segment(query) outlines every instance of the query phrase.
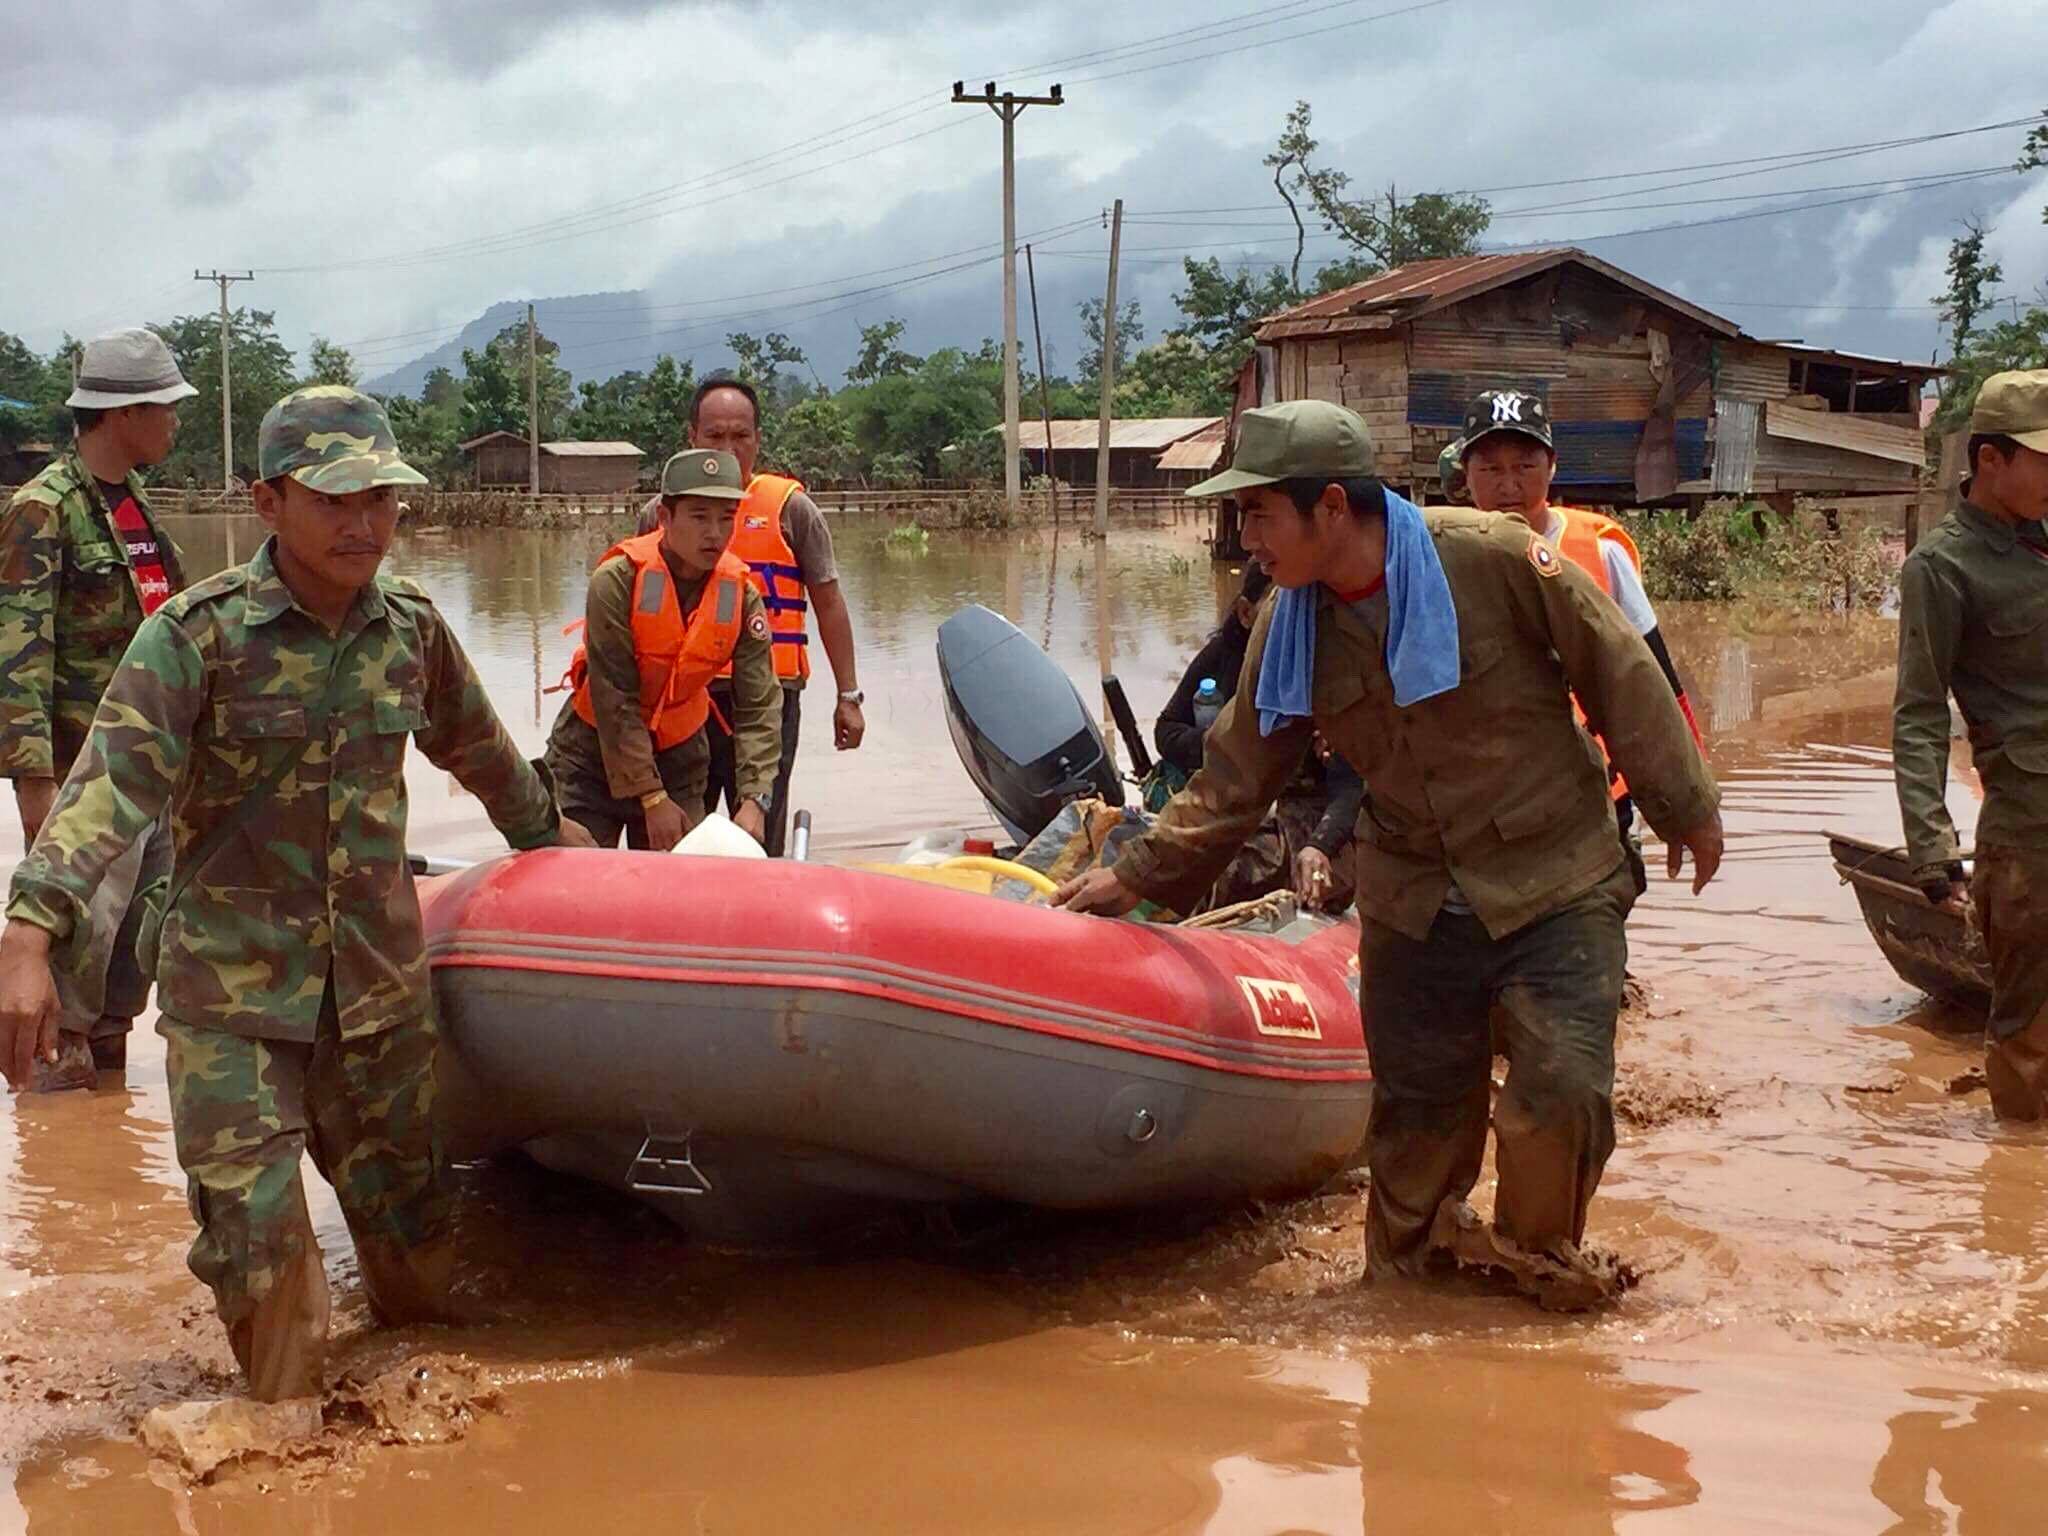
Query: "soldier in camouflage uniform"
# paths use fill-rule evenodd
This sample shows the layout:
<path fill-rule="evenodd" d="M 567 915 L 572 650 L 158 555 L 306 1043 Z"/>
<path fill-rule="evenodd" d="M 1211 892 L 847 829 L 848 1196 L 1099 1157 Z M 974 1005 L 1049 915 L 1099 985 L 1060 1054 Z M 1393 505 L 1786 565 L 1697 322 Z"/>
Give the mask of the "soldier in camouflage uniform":
<path fill-rule="evenodd" d="M 33 843 L 79 750 L 116 665 L 142 621 L 184 584 L 179 553 L 155 521 L 138 470 L 163 461 L 176 440 L 178 402 L 194 394 L 161 337 L 139 327 L 95 338 L 83 349 L 77 383 L 67 402 L 76 422 L 76 444 L 16 492 L 0 516 L 0 774 L 13 780 L 26 846 Z M 159 840 L 143 839 L 110 873 L 100 893 L 96 936 L 65 981 L 64 1070 L 54 1086 L 90 1083 L 92 1066 L 116 1070 L 125 1064 L 127 1034 L 146 1001 L 148 984 L 132 957 L 143 904 L 133 896 L 156 872 L 164 850 Z"/>
<path fill-rule="evenodd" d="M 324 1354 L 328 1288 L 297 1172 L 305 1150 L 333 1185 L 353 1235 L 372 1309 L 387 1323 L 441 1318 L 451 1263 L 432 1109 L 435 1041 L 420 911 L 406 859 L 405 738 L 475 794 L 514 849 L 588 839 L 560 823 L 548 784 L 516 751 L 450 629 L 419 587 L 377 573 L 398 521 L 396 487 L 423 482 L 401 459 L 382 407 L 353 389 L 320 385 L 287 395 L 263 418 L 255 506 L 274 533 L 248 564 L 197 584 L 144 623 L 108 688 L 79 762 L 33 850 L 15 874 L 0 944 L 0 1045 L 10 1081 L 22 1081 L 32 1052 L 53 1046 L 48 956 L 73 944 L 100 873 L 168 807 L 174 858 L 156 968 L 176 1147 L 201 1229 L 189 1262 L 210 1288 L 254 1397 L 268 1401 L 318 1390 Z"/>

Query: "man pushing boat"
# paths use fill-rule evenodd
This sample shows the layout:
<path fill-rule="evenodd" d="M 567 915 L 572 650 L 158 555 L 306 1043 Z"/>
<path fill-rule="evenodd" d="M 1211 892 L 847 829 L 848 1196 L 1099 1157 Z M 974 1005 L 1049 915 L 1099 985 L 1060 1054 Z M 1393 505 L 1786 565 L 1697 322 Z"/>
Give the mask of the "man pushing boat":
<path fill-rule="evenodd" d="M 580 828 L 559 818 L 546 782 L 514 747 L 447 623 L 418 586 L 377 573 L 398 521 L 397 488 L 425 480 L 402 461 L 382 405 L 349 387 L 315 385 L 284 396 L 261 421 L 254 505 L 272 533 L 249 562 L 190 587 L 143 621 L 110 682 L 75 765 L 13 880 L 0 947 L 0 1066 L 17 1089 L 57 1044 L 58 1007 L 50 961 L 74 962 L 88 941 L 94 893 L 111 865 L 168 810 L 174 857 L 152 972 L 157 983 L 174 1140 L 200 1230 L 188 1262 L 209 1288 L 253 1397 L 268 1402 L 321 1390 L 329 1304 L 327 1280 L 299 1177 L 308 1150 L 340 1199 L 372 1310 L 385 1324 L 445 1320 L 453 1254 L 432 1109 L 436 1042 L 420 910 L 406 856 L 406 737 L 476 796 L 512 848 L 589 842 Z"/>
<path fill-rule="evenodd" d="M 716 719 L 732 738 L 738 791 L 733 821 L 758 842 L 765 842 L 781 751 L 782 694 L 773 664 L 771 622 L 744 560 L 726 550 L 736 504 L 745 496 L 739 460 L 728 452 L 686 448 L 664 465 L 655 528 L 612 546 L 589 583 L 583 643 L 572 661 L 568 680 L 574 689 L 551 733 L 546 756 L 566 814 L 582 824 L 601 846 L 615 846 L 623 830 L 629 846 L 667 851 L 703 816 L 712 752 L 709 727 Z M 728 671 L 731 679 L 722 711 L 710 685 Z"/>
<path fill-rule="evenodd" d="M 1504 1273 L 1547 1305 L 1584 1306 L 1612 1293 L 1618 1273 L 1581 1253 L 1587 1209 L 1613 1145 L 1613 1056 L 1635 882 L 1618 841 L 1601 753 L 1573 716 L 1574 694 L 1632 786 L 1638 809 L 1668 844 L 1671 876 L 1691 854 L 1696 894 L 1714 876 L 1723 850 L 1717 791 L 1656 657 L 1594 582 L 1525 524 L 1485 513 L 1418 508 L 1380 486 L 1364 421 L 1335 404 L 1301 401 L 1245 412 L 1232 467 L 1188 493 L 1240 499 L 1246 548 L 1282 591 L 1264 604 L 1245 655 L 1245 681 L 1209 732 L 1202 769 L 1115 864 L 1065 885 L 1055 900 L 1075 911 L 1122 915 L 1144 898 L 1187 911 L 1254 828 L 1319 731 L 1369 785 L 1356 840 L 1363 1018 L 1376 1084 L 1369 1130 L 1368 1274 L 1377 1277 L 1461 1264 Z M 1491 1231 L 1465 1205 L 1481 1168 L 1490 1106 L 1490 1007 L 1498 1000 L 1507 1015 L 1508 1078 L 1494 1115 L 1500 1176 Z"/>

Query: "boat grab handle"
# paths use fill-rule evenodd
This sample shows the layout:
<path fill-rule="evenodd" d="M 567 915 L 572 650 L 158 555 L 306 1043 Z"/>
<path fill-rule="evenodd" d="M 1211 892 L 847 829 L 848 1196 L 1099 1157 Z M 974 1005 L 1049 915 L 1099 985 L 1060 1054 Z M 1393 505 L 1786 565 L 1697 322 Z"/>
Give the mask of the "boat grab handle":
<path fill-rule="evenodd" d="M 1022 882 L 1038 894 L 1050 897 L 1058 891 L 1058 885 L 1040 871 L 1014 861 L 982 855 L 962 855 L 946 859 L 938 867 L 944 869 L 975 870 Z"/>

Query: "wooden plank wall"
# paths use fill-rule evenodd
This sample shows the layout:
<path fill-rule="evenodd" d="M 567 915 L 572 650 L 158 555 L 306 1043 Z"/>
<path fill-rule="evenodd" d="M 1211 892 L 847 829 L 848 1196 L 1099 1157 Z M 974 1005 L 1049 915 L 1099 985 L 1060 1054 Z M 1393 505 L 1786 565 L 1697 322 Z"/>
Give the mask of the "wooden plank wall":
<path fill-rule="evenodd" d="M 1320 399 L 1342 404 L 1357 412 L 1365 421 L 1373 437 L 1378 473 L 1390 480 L 1407 484 L 1411 455 L 1405 342 L 1400 337 L 1377 334 L 1287 340 L 1281 343 L 1283 359 L 1280 377 L 1294 381 L 1287 398 Z"/>

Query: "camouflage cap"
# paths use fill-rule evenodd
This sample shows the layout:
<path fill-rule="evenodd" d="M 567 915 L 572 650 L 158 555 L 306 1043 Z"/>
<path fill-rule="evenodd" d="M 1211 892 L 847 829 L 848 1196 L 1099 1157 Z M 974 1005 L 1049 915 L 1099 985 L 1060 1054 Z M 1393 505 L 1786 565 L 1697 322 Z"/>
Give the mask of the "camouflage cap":
<path fill-rule="evenodd" d="M 266 480 L 285 475 L 325 495 L 343 495 L 386 486 L 422 486 L 427 478 L 402 460 L 385 408 L 371 396 L 343 385 L 312 385 L 295 390 L 277 401 L 263 417 L 258 436 L 259 478 Z"/>
<path fill-rule="evenodd" d="M 1220 496 L 1289 479 L 1319 477 L 1333 481 L 1374 476 L 1374 444 L 1363 419 L 1347 408 L 1324 401 L 1301 400 L 1248 410 L 1238 420 L 1236 447 L 1228 469 L 1188 489 L 1188 497 Z"/>
<path fill-rule="evenodd" d="M 691 496 L 738 502 L 745 497 L 745 482 L 737 458 L 729 452 L 701 449 L 687 449 L 672 456 L 664 465 L 660 489 L 662 497 Z"/>

